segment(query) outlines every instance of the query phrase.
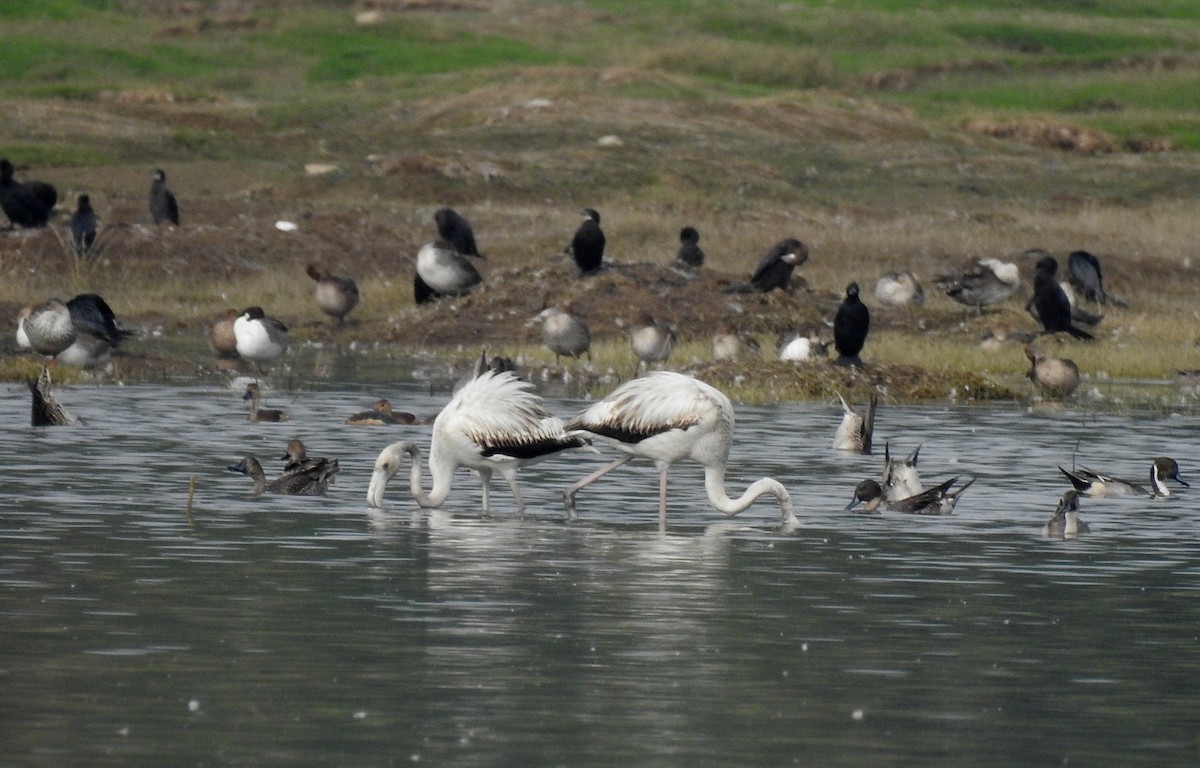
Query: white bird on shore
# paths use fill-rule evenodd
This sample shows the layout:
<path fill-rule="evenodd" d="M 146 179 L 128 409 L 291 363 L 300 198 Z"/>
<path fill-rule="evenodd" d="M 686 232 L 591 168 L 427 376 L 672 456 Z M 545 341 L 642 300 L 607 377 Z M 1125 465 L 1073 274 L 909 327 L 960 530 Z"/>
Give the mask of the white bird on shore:
<path fill-rule="evenodd" d="M 582 431 L 603 439 L 623 453 L 622 457 L 572 485 L 563 493 L 569 519 L 575 519 L 575 496 L 579 491 L 637 456 L 653 460 L 660 475 L 659 510 L 659 529 L 665 531 L 666 517 L 667 473 L 672 463 L 687 458 L 700 462 L 705 468 L 705 488 L 710 502 L 716 509 L 730 516 L 740 513 L 763 494 L 770 494 L 779 501 L 784 529 L 794 528 L 798 523 L 789 494 L 782 484 L 772 478 L 763 478 L 753 483 L 738 499 L 731 499 L 724 488 L 725 475 L 734 429 L 734 411 L 729 399 L 716 388 L 683 374 L 660 371 L 629 381 L 567 422 L 567 432 Z"/>
<path fill-rule="evenodd" d="M 288 327 L 277 319 L 266 315 L 262 307 L 254 306 L 247 309 L 233 322 L 237 353 L 247 360 L 258 364 L 272 362 L 281 356 L 286 348 L 288 340 Z"/>
<path fill-rule="evenodd" d="M 422 453 L 413 441 L 400 441 L 386 447 L 377 457 L 367 493 L 368 506 L 382 508 L 384 491 L 407 453 L 413 461 L 410 479 L 411 493 L 422 508 L 440 507 L 450 494 L 455 471 L 462 466 L 479 472 L 482 484 L 482 508 L 485 515 L 489 512 L 489 485 L 493 472 L 499 472 L 509 484 L 517 503 L 517 513 L 523 512 L 525 504 L 516 481 L 517 470 L 560 451 L 589 445 L 585 438 L 565 432 L 562 421 L 548 411 L 530 383 L 520 379 L 510 371 L 486 370 L 463 386 L 437 416 L 433 424 L 428 462 L 434 485 L 427 495 L 422 484 Z"/>

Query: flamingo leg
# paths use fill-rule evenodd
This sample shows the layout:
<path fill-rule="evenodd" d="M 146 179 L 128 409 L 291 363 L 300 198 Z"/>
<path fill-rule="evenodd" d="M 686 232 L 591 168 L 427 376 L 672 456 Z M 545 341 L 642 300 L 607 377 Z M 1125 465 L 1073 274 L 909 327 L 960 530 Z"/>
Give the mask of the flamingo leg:
<path fill-rule="evenodd" d="M 478 471 L 480 477 L 482 488 L 482 516 L 486 517 L 490 516 L 490 484 L 492 476 L 492 470 L 482 469 Z"/>
<path fill-rule="evenodd" d="M 564 501 L 568 514 L 568 520 L 576 520 L 575 497 L 578 492 L 587 486 L 626 463 L 633 457 L 627 453 L 610 464 L 605 466 L 572 485 L 563 494 Z"/>
<path fill-rule="evenodd" d="M 660 533 L 666 533 L 666 524 L 667 508 L 666 504 L 667 496 L 667 468 L 660 471 L 660 490 L 659 499 L 660 503 L 659 512 L 659 529 Z"/>
<path fill-rule="evenodd" d="M 519 515 L 524 513 L 526 506 L 517 482 L 515 470 L 510 473 L 503 473 L 516 501 L 517 507 L 517 514 Z"/>

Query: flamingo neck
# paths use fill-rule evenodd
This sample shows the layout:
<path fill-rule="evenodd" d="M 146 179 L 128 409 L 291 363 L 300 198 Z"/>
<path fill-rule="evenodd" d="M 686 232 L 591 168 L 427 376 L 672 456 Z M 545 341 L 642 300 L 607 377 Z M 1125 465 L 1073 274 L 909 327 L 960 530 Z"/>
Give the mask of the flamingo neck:
<path fill-rule="evenodd" d="M 436 508 L 441 506 L 448 496 L 452 486 L 453 466 L 447 469 L 444 463 L 440 461 L 435 451 L 431 451 L 430 460 L 430 471 L 433 478 L 433 488 L 428 495 L 423 489 L 422 468 L 422 454 L 419 448 L 415 446 L 410 449 L 412 460 L 410 479 L 411 494 L 420 506 L 424 508 Z"/>
<path fill-rule="evenodd" d="M 705 488 L 711 504 L 717 509 L 728 516 L 736 515 L 746 509 L 761 496 L 769 494 L 776 498 L 780 506 L 782 518 L 785 523 L 795 523 L 796 519 L 789 494 L 782 484 L 771 478 L 761 478 L 753 483 L 736 499 L 731 499 L 725 489 L 725 472 L 723 467 L 711 466 L 705 468 Z"/>

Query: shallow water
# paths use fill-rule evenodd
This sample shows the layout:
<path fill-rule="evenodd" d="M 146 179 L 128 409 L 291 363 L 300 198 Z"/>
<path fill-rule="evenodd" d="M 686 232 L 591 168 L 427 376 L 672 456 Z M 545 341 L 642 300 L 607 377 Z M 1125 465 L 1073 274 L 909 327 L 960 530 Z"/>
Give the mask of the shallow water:
<path fill-rule="evenodd" d="M 657 482 L 651 467 L 630 464 L 580 494 L 578 524 L 564 525 L 560 491 L 613 454 L 563 456 L 522 472 L 528 514 L 517 519 L 505 484 L 493 483 L 493 519 L 479 520 L 479 483 L 464 471 L 445 510 L 416 511 L 399 481 L 389 489 L 387 511 L 368 513 L 363 502 L 372 462 L 383 445 L 409 435 L 427 443 L 429 427 L 360 428 L 341 422 L 380 396 L 427 416 L 448 398 L 419 387 L 266 393 L 267 404 L 293 414 L 286 425 L 247 424 L 237 392 L 216 386 L 73 387 L 59 390 L 60 401 L 89 423 L 81 428 L 29 429 L 27 390 L 10 385 L 0 401 L 5 472 L 0 484 L 0 765 L 639 765 L 991 765 L 1082 764 L 1179 765 L 1196 761 L 1200 555 L 1195 524 L 1200 487 L 1162 500 L 1084 500 L 1083 513 L 1093 532 L 1077 541 L 1045 541 L 1039 532 L 1065 485 L 1054 466 L 1073 460 L 1140 479 L 1155 454 L 1179 458 L 1185 478 L 1200 481 L 1194 447 L 1200 419 L 1193 413 L 1099 414 L 1023 407 L 882 407 L 876 437 L 904 455 L 920 440 L 924 478 L 977 477 L 951 518 L 860 517 L 842 511 L 858 479 L 878 475 L 882 457 L 836 455 L 828 448 L 841 411 L 833 403 L 741 408 L 728 483 L 736 491 L 766 473 L 789 487 L 805 526 L 790 535 L 775 533 L 779 510 L 764 500 L 730 521 L 707 506 L 698 466 L 681 465 L 673 472 L 668 535 L 656 533 Z M 249 480 L 224 468 L 247 452 L 259 455 L 271 475 L 290 436 L 303 437 L 313 454 L 337 456 L 344 468 L 328 498 L 249 497 Z M 552 399 L 553 410 L 567 416 L 583 404 Z"/>

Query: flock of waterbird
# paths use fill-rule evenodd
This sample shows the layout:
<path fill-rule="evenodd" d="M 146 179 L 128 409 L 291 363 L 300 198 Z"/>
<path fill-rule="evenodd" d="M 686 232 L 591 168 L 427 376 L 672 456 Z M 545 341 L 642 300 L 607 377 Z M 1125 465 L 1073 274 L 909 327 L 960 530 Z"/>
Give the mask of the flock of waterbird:
<path fill-rule="evenodd" d="M 705 490 L 711 506 L 732 517 L 764 495 L 773 497 L 780 508 L 782 530 L 799 525 L 789 493 L 779 481 L 765 476 L 732 499 L 725 489 L 725 474 L 734 432 L 734 408 L 723 392 L 690 376 L 660 369 L 641 375 L 641 366 L 667 361 L 676 339 L 672 328 L 646 313 L 630 330 L 630 345 L 639 362 L 633 379 L 565 421 L 551 414 L 531 383 L 518 376 L 510 359 L 482 355 L 472 374 L 433 420 L 427 464 L 433 487 L 425 492 L 422 448 L 413 440 L 400 440 L 382 449 L 375 462 L 367 493 L 367 505 L 382 509 L 385 490 L 408 457 L 410 494 L 421 508 L 439 508 L 448 498 L 458 468 L 474 470 L 482 482 L 482 513 L 490 514 L 489 481 L 498 472 L 512 490 L 518 513 L 526 508 L 516 477 L 519 469 L 566 450 L 594 450 L 597 441 L 615 448 L 621 456 L 563 490 L 568 519 L 575 520 L 578 493 L 635 457 L 653 461 L 659 475 L 659 529 L 666 530 L 668 470 L 686 458 L 703 465 Z M 55 299 L 23 308 L 17 318 L 17 344 L 55 361 L 85 366 L 106 360 L 130 333 L 118 327 L 113 311 L 98 294 L 81 294 L 66 302 Z M 1042 251 L 1029 251 L 1036 260 L 1033 295 L 1026 308 L 1047 334 L 1063 332 L 1083 341 L 1095 338 L 1077 324 L 1095 324 L 1100 318 L 1081 309 L 1080 300 L 1125 306 L 1104 290 L 1099 259 L 1083 250 L 1069 254 L 1067 281 L 1057 281 L 1057 260 Z M 481 258 L 470 222 L 449 207 L 434 213 L 438 238 L 419 249 L 413 295 L 417 304 L 468 293 L 484 280 L 472 260 Z M 902 462 L 893 461 L 886 445 L 882 479 L 859 482 L 846 509 L 874 515 L 883 510 L 915 515 L 949 515 L 974 478 L 955 489 L 957 476 L 925 489 L 916 467 L 920 445 Z M 1084 468 L 1060 469 L 1071 485 L 1042 531 L 1046 536 L 1071 538 L 1089 530 L 1079 518 L 1079 496 L 1170 496 L 1167 479 L 1186 485 L 1173 458 L 1159 457 L 1152 462 L 1149 488 Z M 212 327 L 209 340 L 215 353 L 240 357 L 258 369 L 279 359 L 288 346 L 288 327 L 256 305 L 230 314 Z M 246 456 L 228 468 L 252 478 L 254 494 L 324 495 L 340 470 L 338 459 L 308 458 L 303 442 L 293 438 L 282 458 L 287 462 L 281 475 L 270 481 L 257 457 Z M 947 296 L 979 311 L 1010 298 L 1021 286 L 1017 264 L 982 257 L 934 280 Z M 46 227 L 58 200 L 54 186 L 40 181 L 16 182 L 11 162 L 0 159 L 0 207 L 15 228 Z M 747 281 L 725 288 L 726 293 L 793 291 L 793 271 L 808 260 L 808 248 L 796 238 L 784 238 L 768 249 Z M 832 320 L 836 364 L 860 366 L 871 315 L 853 281 Z M 545 346 L 560 358 L 590 356 L 590 334 L 583 320 L 558 307 L 548 307 L 539 314 Z M 316 283 L 315 304 L 339 325 L 359 303 L 356 282 L 310 263 L 305 271 Z M 1067 396 L 1079 385 L 1078 369 L 1072 361 L 1048 356 L 1034 338 L 1024 348 L 1031 363 L 1029 378 L 1048 395 Z M 605 238 L 598 211 L 585 207 L 582 222 L 566 249 L 585 278 L 604 269 Z M 861 415 L 839 395 L 844 411 L 832 445 L 835 450 L 871 454 L 877 397 Z M 68 225 L 73 250 L 81 257 L 93 256 L 98 244 L 96 215 L 86 194 L 80 194 Z M 875 284 L 875 298 L 886 305 L 924 304 L 924 292 L 913 272 L 890 272 Z M 48 366 L 31 385 L 34 426 L 79 423 L 52 397 Z M 179 207 L 161 169 L 153 171 L 148 207 L 154 223 L 179 226 Z M 758 353 L 757 343 L 726 324 L 712 340 L 716 359 L 737 359 L 748 352 Z M 372 409 L 351 416 L 346 423 L 369 425 L 416 424 L 421 420 L 380 399 Z M 676 265 L 693 271 L 705 263 L 698 230 L 688 225 L 680 231 Z M 778 351 L 782 360 L 805 360 L 824 349 L 818 332 L 786 339 Z M 261 407 L 261 386 L 254 380 L 245 389 L 250 422 L 280 422 L 288 418 L 282 410 Z"/>

